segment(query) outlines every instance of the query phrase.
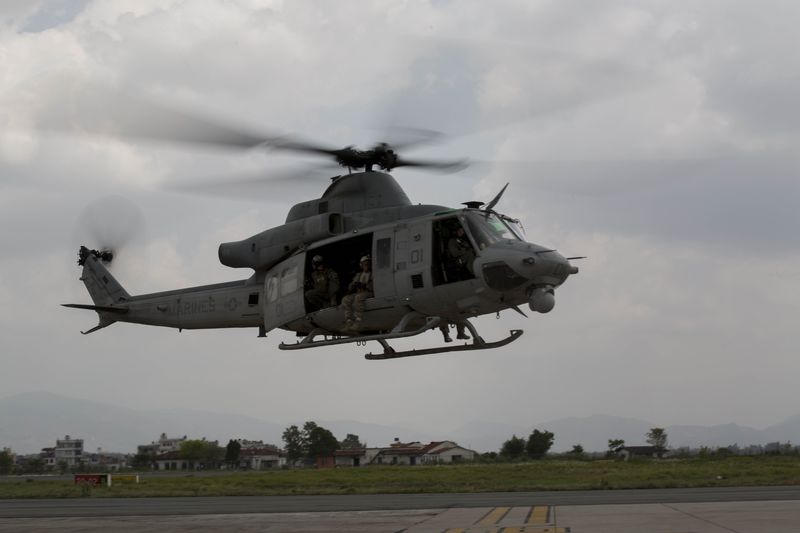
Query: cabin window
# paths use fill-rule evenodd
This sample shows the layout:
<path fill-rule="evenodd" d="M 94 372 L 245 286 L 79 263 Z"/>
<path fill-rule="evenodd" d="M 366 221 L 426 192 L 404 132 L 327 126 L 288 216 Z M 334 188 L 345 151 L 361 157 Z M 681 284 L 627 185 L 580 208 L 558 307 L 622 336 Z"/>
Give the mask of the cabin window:
<path fill-rule="evenodd" d="M 296 291 L 298 287 L 297 266 L 293 266 L 283 270 L 281 274 L 281 296 L 285 296 Z"/>
<path fill-rule="evenodd" d="M 383 238 L 377 240 L 376 247 L 376 263 L 375 265 L 377 269 L 383 269 L 391 267 L 391 238 Z"/>
<path fill-rule="evenodd" d="M 337 235 L 343 233 L 343 226 L 344 228 L 342 217 L 339 213 L 331 213 L 328 219 L 329 231 L 332 235 Z"/>
<path fill-rule="evenodd" d="M 267 300 L 270 302 L 275 302 L 278 297 L 278 291 L 279 281 L 277 275 L 273 275 L 267 279 Z"/>
<path fill-rule="evenodd" d="M 249 305 L 253 306 L 258 305 L 259 295 L 258 293 L 251 293 L 248 298 L 248 305 Z"/>

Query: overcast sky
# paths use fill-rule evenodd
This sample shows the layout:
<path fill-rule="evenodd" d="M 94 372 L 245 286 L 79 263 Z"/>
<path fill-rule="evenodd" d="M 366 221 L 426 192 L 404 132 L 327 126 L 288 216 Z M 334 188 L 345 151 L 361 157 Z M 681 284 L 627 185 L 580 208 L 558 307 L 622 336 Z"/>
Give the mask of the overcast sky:
<path fill-rule="evenodd" d="M 641 418 L 660 425 L 737 423 L 763 427 L 800 412 L 800 191 L 797 154 L 800 113 L 799 3 L 787 1 L 556 1 L 452 2 L 444 0 L 350 2 L 274 1 L 25 1 L 3 2 L 0 39 L 0 396 L 42 390 L 138 408 L 185 407 L 250 415 L 281 423 L 338 419 L 397 424 L 442 434 L 472 420 L 492 420 L 526 425 L 557 418 L 601 413 Z M 253 172 L 269 175 L 300 164 L 295 157 L 43 132 L 43 122 L 63 110 L 104 117 L 107 103 L 79 109 L 75 103 L 87 83 L 274 132 L 287 132 L 342 146 L 380 141 L 390 125 L 431 128 L 448 134 L 447 141 L 413 155 L 469 158 L 500 163 L 477 165 L 461 175 L 437 175 L 399 170 L 394 173 L 413 202 L 456 206 L 466 200 L 491 198 L 507 181 L 511 184 L 498 209 L 524 221 L 530 241 L 589 258 L 580 262 L 581 272 L 559 289 L 553 312 L 524 318 L 511 312 L 474 321 L 485 338 L 498 339 L 514 327 L 526 330 L 522 340 L 500 349 L 376 362 L 363 360 L 363 347 L 335 347 L 283 353 L 276 346 L 294 335 L 276 331 L 263 340 L 250 330 L 186 331 L 120 324 L 85 337 L 78 332 L 96 324 L 95 314 L 62 308 L 59 303 L 89 303 L 75 260 L 79 244 L 95 244 L 85 223 L 87 206 L 136 204 L 145 223 L 114 265 L 115 274 L 131 294 L 244 278 L 250 273 L 220 266 L 216 251 L 219 242 L 241 239 L 282 222 L 291 204 L 320 195 L 327 183 L 325 177 L 264 186 L 244 198 L 175 194 L 168 186 L 188 180 Z M 436 332 L 397 345 L 408 347 L 441 342 Z"/>

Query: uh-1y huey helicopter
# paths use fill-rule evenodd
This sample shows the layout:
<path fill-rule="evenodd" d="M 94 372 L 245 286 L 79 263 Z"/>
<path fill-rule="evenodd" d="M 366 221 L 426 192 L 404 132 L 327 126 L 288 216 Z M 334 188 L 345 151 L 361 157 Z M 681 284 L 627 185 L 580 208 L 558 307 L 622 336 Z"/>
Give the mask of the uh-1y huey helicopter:
<path fill-rule="evenodd" d="M 258 327 L 260 337 L 277 328 L 296 332 L 301 341 L 279 344 L 279 349 L 294 350 L 348 343 L 379 342 L 383 352 L 366 354 L 366 359 L 385 359 L 453 351 L 501 347 L 519 338 L 523 330 L 511 330 L 509 336 L 496 342 L 486 342 L 468 319 L 512 308 L 524 315 L 519 306 L 527 304 L 532 311 L 547 313 L 555 306 L 554 290 L 579 270 L 556 250 L 528 242 L 519 221 L 494 210 L 508 184 L 487 204 L 466 201 L 463 209 L 412 203 L 389 172 L 397 167 L 412 166 L 451 171 L 464 166 L 464 161 L 423 161 L 401 158 L 396 151 L 397 144 L 380 143 L 367 151 L 350 147 L 334 149 L 285 137 L 255 136 L 194 119 L 189 136 L 181 130 L 179 140 L 247 147 L 259 146 L 329 156 L 350 172 L 334 178 L 320 198 L 293 205 L 284 224 L 239 241 L 219 245 L 219 262 L 233 268 L 250 268 L 255 272 L 246 280 L 131 296 L 105 267 L 113 258 L 112 251 L 80 247 L 78 264 L 83 268 L 81 277 L 94 304 L 68 304 L 64 306 L 97 311 L 100 324 L 84 333 L 90 333 L 119 321 L 184 329 Z M 396 351 L 389 345 L 390 340 L 409 337 L 449 324 L 469 329 L 472 341 L 462 344 Z M 364 257 L 371 259 L 371 294 L 367 294 L 357 327 L 348 322 L 341 302 L 348 282 Z M 319 308 L 306 299 L 307 281 L 312 273 L 312 259 L 318 256 L 343 280 L 327 307 Z M 456 259 L 448 249 L 450 241 L 458 236 L 463 253 Z M 162 127 L 156 136 L 164 139 Z"/>

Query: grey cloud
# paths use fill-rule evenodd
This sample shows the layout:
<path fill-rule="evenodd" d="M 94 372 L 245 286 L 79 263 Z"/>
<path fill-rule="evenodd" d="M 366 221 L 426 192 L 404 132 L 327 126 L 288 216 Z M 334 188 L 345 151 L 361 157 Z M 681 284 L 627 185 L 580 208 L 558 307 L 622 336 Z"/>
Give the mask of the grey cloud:
<path fill-rule="evenodd" d="M 39 5 L 34 12 L 26 17 L 19 29 L 23 32 L 29 32 L 33 33 L 40 32 L 65 24 L 75 19 L 79 14 L 91 0 L 47 0 Z"/>
<path fill-rule="evenodd" d="M 737 157 L 702 160 L 606 161 L 531 163 L 517 173 L 512 186 L 531 199 L 530 212 L 535 219 L 550 221 L 581 231 L 596 231 L 699 244 L 717 250 L 737 251 L 794 252 L 800 250 L 800 237 L 795 230 L 800 226 L 800 211 L 796 208 L 800 195 L 800 161 L 792 157 L 764 157 Z"/>
<path fill-rule="evenodd" d="M 291 204 L 319 195 L 326 180 L 269 185 L 246 202 L 165 192 L 163 185 L 250 172 L 274 175 L 298 161 L 273 154 L 234 154 L 85 137 L 55 139 L 32 132 L 33 143 L 0 169 L 0 296 L 14 304 L 0 309 L 3 351 L 8 361 L 0 385 L 7 394 L 35 389 L 86 396 L 146 407 L 195 407 L 287 420 L 356 418 L 367 421 L 439 428 L 482 418 L 517 424 L 600 411 L 668 423 L 717 423 L 731 420 L 760 427 L 795 413 L 797 283 L 798 262 L 797 165 L 790 153 L 794 112 L 780 96 L 794 86 L 794 58 L 796 31 L 761 23 L 749 26 L 752 8 L 705 1 L 682 7 L 671 2 L 563 2 L 331 4 L 299 1 L 259 12 L 240 5 L 181 3 L 171 8 L 124 15 L 116 3 L 92 3 L 55 32 L 0 35 L 0 47 L 15 49 L 1 104 L 23 125 L 33 109 L 62 102 L 63 91 L 46 83 L 52 59 L 70 43 L 62 71 L 80 80 L 91 79 L 265 129 L 305 135 L 332 144 L 370 143 L 384 133 L 359 129 L 377 115 L 379 126 L 405 124 L 455 134 L 447 144 L 433 146 L 418 155 L 510 160 L 550 159 L 518 165 L 473 168 L 463 177 L 397 171 L 412 201 L 454 206 L 473 197 L 490 198 L 507 180 L 512 183 L 499 209 L 526 220 L 532 241 L 590 257 L 559 292 L 553 313 L 527 319 L 511 313 L 476 320 L 482 334 L 495 340 L 513 327 L 527 330 L 521 341 L 498 351 L 380 363 L 364 362 L 360 348 L 332 348 L 289 356 L 275 347 L 290 334 L 275 331 L 266 340 L 244 331 L 184 332 L 119 324 L 85 338 L 78 331 L 94 324 L 95 315 L 59 308 L 58 303 L 87 301 L 74 260 L 77 220 L 84 205 L 109 194 L 123 194 L 141 207 L 149 235 L 119 266 L 120 280 L 132 293 L 246 277 L 248 272 L 223 268 L 215 258 L 216 245 L 280 224 Z M 419 36 L 474 35 L 477 45 L 431 45 Z M 764 9 L 764 22 L 772 12 L 793 20 L 794 7 L 774 2 Z M 495 121 L 513 125 L 476 136 L 458 136 Z M 408 348 L 439 341 L 434 332 L 400 344 Z M 639 158 L 643 161 L 594 161 L 589 158 Z M 497 40 L 515 43 L 505 56 Z M 748 65 L 746 81 L 739 78 L 739 63 Z M 760 398 L 742 397 L 741 390 L 757 390 Z M 779 140 L 786 152 L 764 148 Z"/>

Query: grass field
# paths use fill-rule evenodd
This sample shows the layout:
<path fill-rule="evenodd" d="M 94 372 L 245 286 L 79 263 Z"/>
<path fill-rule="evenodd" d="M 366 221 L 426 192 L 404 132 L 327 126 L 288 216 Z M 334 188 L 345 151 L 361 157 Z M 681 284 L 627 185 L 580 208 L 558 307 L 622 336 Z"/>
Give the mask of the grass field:
<path fill-rule="evenodd" d="M 469 492 L 649 488 L 774 485 L 800 485 L 800 456 L 761 456 L 756 457 L 731 457 L 720 459 L 675 459 L 622 462 L 601 460 L 585 461 L 546 460 L 516 464 L 470 464 L 451 466 L 379 467 L 227 473 L 208 475 L 185 475 L 171 477 L 143 474 L 139 484 L 128 483 L 110 487 L 99 487 L 89 490 L 73 485 L 71 481 L 21 477 L 17 480 L 0 482 L 0 498 L 140 497 L 273 495 Z"/>

